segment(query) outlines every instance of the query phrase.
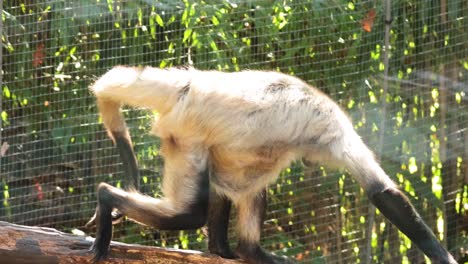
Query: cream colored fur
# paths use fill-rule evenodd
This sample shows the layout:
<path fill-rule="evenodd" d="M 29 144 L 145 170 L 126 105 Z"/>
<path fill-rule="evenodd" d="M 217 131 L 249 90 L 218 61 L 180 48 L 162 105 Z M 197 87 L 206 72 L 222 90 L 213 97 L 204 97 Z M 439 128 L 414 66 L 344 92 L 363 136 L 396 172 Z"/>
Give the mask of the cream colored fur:
<path fill-rule="evenodd" d="M 243 197 L 258 193 L 276 178 L 282 169 L 286 167 L 294 160 L 301 158 L 337 167 L 344 167 L 350 170 L 355 178 L 366 190 L 374 186 L 394 186 L 355 131 L 346 115 L 330 98 L 297 78 L 276 72 L 249 71 L 229 73 L 214 71 L 201 71 L 194 69 L 171 69 L 115 67 L 99 79 L 91 88 L 96 96 L 106 128 L 113 131 L 126 131 L 125 124 L 117 109 L 121 104 L 151 109 L 159 112 L 159 119 L 154 122 L 152 132 L 166 142 L 176 142 L 176 147 L 180 147 L 187 152 L 176 157 L 164 153 L 166 165 L 163 189 L 165 195 L 183 203 L 191 199 L 191 195 L 181 192 L 177 184 L 195 184 L 187 177 L 199 161 L 201 168 L 209 161 L 214 172 L 211 183 L 217 191 L 227 196 L 238 206 L 242 206 Z M 187 158 L 193 161 L 188 166 L 183 165 Z M 194 156 L 201 154 L 202 156 L 198 161 Z M 186 191 L 191 188 L 181 188 Z M 255 239 L 260 235 L 254 234 Z"/>

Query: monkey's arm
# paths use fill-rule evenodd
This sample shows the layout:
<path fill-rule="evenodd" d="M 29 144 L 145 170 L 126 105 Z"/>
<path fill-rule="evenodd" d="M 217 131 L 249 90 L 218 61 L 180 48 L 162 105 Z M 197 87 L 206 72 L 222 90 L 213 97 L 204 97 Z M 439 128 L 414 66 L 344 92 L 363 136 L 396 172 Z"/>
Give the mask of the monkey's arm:
<path fill-rule="evenodd" d="M 95 254 L 95 261 L 104 258 L 107 254 L 112 234 L 112 211 L 115 209 L 137 222 L 163 230 L 174 230 L 195 229 L 205 225 L 208 211 L 209 183 L 209 178 L 207 170 L 207 152 L 204 148 L 190 144 L 186 146 L 174 139 L 163 140 L 162 154 L 165 156 L 164 176 L 162 185 L 164 198 L 158 199 L 143 195 L 135 191 L 128 192 L 103 183 L 99 184 L 97 192 L 98 202 L 96 217 L 97 226 L 96 239 L 92 248 Z"/>
<path fill-rule="evenodd" d="M 136 193 L 127 192 L 109 185 L 105 183 L 101 183 L 98 188 L 98 207 L 96 216 L 97 224 L 96 239 L 91 249 L 95 255 L 94 260 L 97 261 L 106 257 L 112 236 L 112 218 L 111 213 L 113 208 L 117 208 L 121 212 L 133 220 L 139 223 L 155 227 L 161 230 L 179 230 L 194 229 L 202 227 L 206 223 L 207 207 L 207 196 L 190 204 L 187 209 L 178 211 L 170 201 L 156 199 Z M 205 182 L 199 184 L 207 187 Z"/>

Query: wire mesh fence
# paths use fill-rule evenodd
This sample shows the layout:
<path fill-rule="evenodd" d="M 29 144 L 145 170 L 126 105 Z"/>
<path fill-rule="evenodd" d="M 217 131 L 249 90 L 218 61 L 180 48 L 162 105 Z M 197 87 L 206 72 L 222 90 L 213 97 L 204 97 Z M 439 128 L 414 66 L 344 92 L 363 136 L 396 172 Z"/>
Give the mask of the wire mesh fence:
<path fill-rule="evenodd" d="M 48 0 L 4 0 L 2 9 L 1 98 L 0 220 L 16 223 L 53 227 L 66 231 L 81 229 L 93 213 L 96 205 L 95 186 L 102 181 L 119 186 L 123 176 L 119 157 L 103 128 L 88 86 L 99 76 L 115 65 L 148 65 L 163 67 L 191 64 L 198 68 L 231 71 L 254 69 L 279 71 L 297 76 L 327 93 L 348 112 L 358 132 L 376 153 L 388 175 L 407 193 L 428 224 L 460 260 L 467 259 L 468 235 L 468 118 L 467 75 L 468 65 L 467 2 L 462 0 L 307 1 L 275 0 L 234 1 L 152 0 L 139 1 L 117 0 L 80 0 L 76 1 Z M 263 232 L 262 244 L 268 249 L 306 263 L 389 263 L 422 263 L 425 258 L 410 242 L 371 207 L 364 193 L 346 172 L 318 166 L 307 170 L 298 162 L 282 172 L 277 182 L 269 187 L 268 215 Z M 154 113 L 134 109 L 125 111 L 142 172 L 142 191 L 150 196 L 160 197 L 161 167 L 158 139 L 147 134 Z M 161 232 L 126 221 L 115 227 L 114 239 L 131 243 L 206 250 L 204 230 L 172 232 Z"/>

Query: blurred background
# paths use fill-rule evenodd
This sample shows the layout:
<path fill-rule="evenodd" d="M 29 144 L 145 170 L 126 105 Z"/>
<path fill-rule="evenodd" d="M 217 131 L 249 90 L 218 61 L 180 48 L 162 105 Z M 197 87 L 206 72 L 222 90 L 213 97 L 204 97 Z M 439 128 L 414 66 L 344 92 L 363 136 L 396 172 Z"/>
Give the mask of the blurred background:
<path fill-rule="evenodd" d="M 123 176 L 120 159 L 99 118 L 93 97 L 87 87 L 114 65 L 145 65 L 164 67 L 193 64 L 196 68 L 229 71 L 253 69 L 279 71 L 297 76 L 328 94 L 348 112 L 358 132 L 380 160 L 385 170 L 408 195 L 430 227 L 462 264 L 468 259 L 468 37 L 467 26 L 468 2 L 463 0 L 295 0 L 241 0 L 221 1 L 167 0 L 8 0 L 3 2 L 0 28 L 2 41 L 1 59 L 0 204 L 0 220 L 18 224 L 53 227 L 68 232 L 94 234 L 82 227 L 93 214 L 96 205 L 95 188 L 102 180 L 119 187 Z M 318 166 L 307 170 L 298 162 L 282 172 L 277 182 L 270 186 L 268 212 L 261 243 L 269 250 L 290 257 L 302 263 L 425 263 L 425 258 L 412 243 L 371 206 L 364 192 L 345 171 L 337 171 Z M 153 112 L 128 108 L 125 112 L 142 172 L 142 192 L 160 198 L 162 160 L 159 154 L 159 140 L 148 134 Z M 207 250 L 204 230 L 172 232 L 161 232 L 126 221 L 114 227 L 114 239 L 123 242 L 174 248 Z M 235 247 L 235 229 L 231 228 L 230 236 Z"/>

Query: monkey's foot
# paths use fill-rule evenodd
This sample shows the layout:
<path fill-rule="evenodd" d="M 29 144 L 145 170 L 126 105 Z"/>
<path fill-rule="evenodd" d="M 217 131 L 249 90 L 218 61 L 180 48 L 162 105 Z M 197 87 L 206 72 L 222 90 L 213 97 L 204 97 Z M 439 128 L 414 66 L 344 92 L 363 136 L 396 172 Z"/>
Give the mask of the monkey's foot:
<path fill-rule="evenodd" d="M 230 259 L 235 259 L 240 258 L 228 247 L 220 247 L 212 248 L 214 247 L 209 247 L 209 250 L 211 254 L 214 254 L 219 256 L 223 258 Z"/>

